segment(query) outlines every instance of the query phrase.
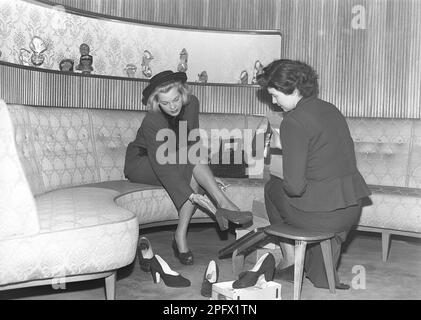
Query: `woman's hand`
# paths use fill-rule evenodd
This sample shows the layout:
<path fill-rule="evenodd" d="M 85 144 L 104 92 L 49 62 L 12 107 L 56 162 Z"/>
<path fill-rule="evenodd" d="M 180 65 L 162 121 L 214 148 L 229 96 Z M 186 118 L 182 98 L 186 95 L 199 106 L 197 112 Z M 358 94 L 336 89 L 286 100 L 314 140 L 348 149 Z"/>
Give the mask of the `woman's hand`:
<path fill-rule="evenodd" d="M 267 117 L 263 117 L 259 124 L 258 125 L 256 129 L 256 134 L 262 134 L 266 132 L 269 125 L 269 122 Z"/>
<path fill-rule="evenodd" d="M 215 180 L 218 186 L 221 190 L 225 192 L 228 187 L 230 186 L 229 184 L 225 184 L 222 179 L 218 178 L 220 177 L 215 177 Z"/>
<path fill-rule="evenodd" d="M 272 128 L 272 133 L 271 142 L 270 144 L 271 148 L 275 148 L 282 149 L 282 146 L 280 137 L 280 133 Z"/>
<path fill-rule="evenodd" d="M 206 209 L 215 214 L 216 210 L 216 208 L 213 204 L 207 197 L 200 194 L 192 193 L 189 198 L 189 199 L 192 203 L 200 206 Z"/>

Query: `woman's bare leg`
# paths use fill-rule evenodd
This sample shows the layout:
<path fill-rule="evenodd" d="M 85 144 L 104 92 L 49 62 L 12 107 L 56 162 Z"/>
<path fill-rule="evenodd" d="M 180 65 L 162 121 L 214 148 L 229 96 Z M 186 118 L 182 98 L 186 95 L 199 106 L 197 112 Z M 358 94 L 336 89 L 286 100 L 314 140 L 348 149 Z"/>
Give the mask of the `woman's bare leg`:
<path fill-rule="evenodd" d="M 187 233 L 189 224 L 192 216 L 196 210 L 196 206 L 188 200 L 184 204 L 179 211 L 179 219 L 177 227 L 174 238 L 175 238 L 179 251 L 183 253 L 189 251 L 187 243 Z M 192 180 L 190 184 L 192 188 L 195 192 L 199 191 L 200 187 L 192 176 Z"/>
<path fill-rule="evenodd" d="M 238 211 L 240 210 L 235 204 L 231 202 L 225 194 L 219 187 L 217 184 L 214 176 L 208 165 L 204 164 L 196 164 L 193 170 L 193 176 L 197 183 L 203 188 L 212 196 L 214 200 L 216 200 L 219 206 L 226 209 Z"/>

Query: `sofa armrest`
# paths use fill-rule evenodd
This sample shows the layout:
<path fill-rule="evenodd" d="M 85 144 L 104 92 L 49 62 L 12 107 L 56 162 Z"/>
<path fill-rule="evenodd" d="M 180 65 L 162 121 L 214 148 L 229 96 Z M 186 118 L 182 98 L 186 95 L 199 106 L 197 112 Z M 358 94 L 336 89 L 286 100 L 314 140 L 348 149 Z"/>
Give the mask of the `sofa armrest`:
<path fill-rule="evenodd" d="M 13 127 L 7 107 L 3 100 L 0 100 L 0 139 L 1 143 L 0 154 L 0 239 L 29 235 L 39 233 L 39 222 L 35 202 L 18 156 L 15 143 Z"/>

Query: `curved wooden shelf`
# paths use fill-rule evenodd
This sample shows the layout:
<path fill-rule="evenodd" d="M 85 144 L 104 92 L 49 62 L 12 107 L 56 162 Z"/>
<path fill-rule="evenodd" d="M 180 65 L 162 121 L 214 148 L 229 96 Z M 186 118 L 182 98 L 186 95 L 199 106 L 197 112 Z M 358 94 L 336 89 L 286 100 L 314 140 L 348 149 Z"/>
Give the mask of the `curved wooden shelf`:
<path fill-rule="evenodd" d="M 142 79 L 72 73 L 26 66 L 0 61 L 0 97 L 8 103 L 35 106 L 81 108 L 93 108 L 127 110 L 143 110 L 147 109 L 142 104 L 142 91 L 148 85 L 148 80 Z M 201 112 L 208 113 L 253 114 L 262 114 L 266 112 L 267 104 L 260 100 L 257 95 L 259 87 L 255 85 L 223 84 L 205 84 L 189 82 L 190 87 L 201 103 Z"/>

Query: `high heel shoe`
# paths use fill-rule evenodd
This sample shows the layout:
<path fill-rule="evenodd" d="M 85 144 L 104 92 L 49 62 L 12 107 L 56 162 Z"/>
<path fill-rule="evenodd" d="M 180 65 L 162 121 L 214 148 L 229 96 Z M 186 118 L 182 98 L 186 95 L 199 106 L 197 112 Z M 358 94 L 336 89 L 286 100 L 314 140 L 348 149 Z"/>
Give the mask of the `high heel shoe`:
<path fill-rule="evenodd" d="M 201 295 L 205 297 L 211 297 L 212 291 L 212 285 L 218 281 L 219 274 L 219 270 L 218 266 L 214 260 L 210 261 L 205 271 L 205 273 L 203 279 L 201 290 Z"/>
<path fill-rule="evenodd" d="M 230 221 L 236 224 L 245 224 L 249 223 L 253 221 L 253 216 L 252 212 L 246 211 L 235 211 L 227 209 L 222 208 L 218 208 L 215 213 L 215 217 L 220 229 L 220 230 L 225 231 L 224 230 L 228 229 L 228 221 Z"/>
<path fill-rule="evenodd" d="M 139 239 L 138 252 L 139 262 L 141 270 L 148 272 L 150 271 L 150 262 L 154 255 L 151 244 L 150 243 L 148 239 L 144 237 L 143 237 Z"/>
<path fill-rule="evenodd" d="M 159 255 L 155 255 L 151 260 L 150 265 L 150 269 L 154 283 L 159 283 L 161 278 L 164 282 L 166 286 L 171 287 L 188 287 L 191 285 L 190 281 L 182 276 L 177 272 L 172 270 L 169 266 Z"/>
<path fill-rule="evenodd" d="M 250 287 L 256 285 L 257 282 L 260 276 L 263 275 L 266 281 L 272 281 L 275 268 L 275 260 L 273 254 L 267 253 L 260 258 L 252 269 L 248 271 L 243 272 L 239 275 L 239 279 L 233 282 L 232 287 L 235 289 Z"/>
<path fill-rule="evenodd" d="M 172 242 L 172 246 L 174 253 L 174 254 L 179 260 L 182 264 L 187 265 L 193 265 L 194 263 L 194 259 L 192 251 L 190 250 L 186 252 L 180 252 L 177 245 L 175 238 L 174 238 Z"/>

